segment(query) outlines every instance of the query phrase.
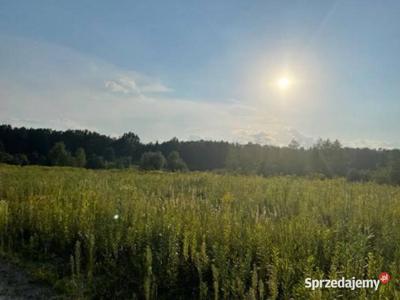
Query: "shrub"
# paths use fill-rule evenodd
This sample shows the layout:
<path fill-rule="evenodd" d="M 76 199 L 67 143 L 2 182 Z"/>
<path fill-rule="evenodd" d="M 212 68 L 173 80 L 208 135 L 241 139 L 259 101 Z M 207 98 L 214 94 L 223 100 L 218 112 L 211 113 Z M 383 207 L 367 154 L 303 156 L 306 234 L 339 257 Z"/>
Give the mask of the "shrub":
<path fill-rule="evenodd" d="M 105 168 L 105 162 L 102 156 L 98 156 L 94 154 L 91 154 L 87 162 L 87 166 L 88 168 L 97 169 L 101 169 Z"/>
<path fill-rule="evenodd" d="M 145 152 L 141 157 L 140 164 L 140 168 L 144 170 L 159 170 L 163 169 L 166 163 L 165 157 L 164 157 L 162 153 L 158 151 L 159 152 Z"/>
<path fill-rule="evenodd" d="M 188 169 L 186 164 L 180 156 L 178 151 L 171 151 L 167 158 L 167 169 L 171 171 L 184 171 Z"/>
<path fill-rule="evenodd" d="M 346 177 L 346 179 L 349 181 L 355 182 L 360 181 L 368 181 L 370 178 L 368 171 L 352 169 L 351 169 L 347 172 Z"/>
<path fill-rule="evenodd" d="M 50 165 L 60 166 L 64 166 L 71 165 L 72 163 L 72 159 L 70 154 L 66 149 L 65 144 L 62 142 L 57 142 L 50 150 L 48 154 L 48 157 Z"/>
<path fill-rule="evenodd" d="M 86 158 L 86 154 L 84 149 L 82 148 L 78 148 L 75 153 L 75 165 L 78 167 L 85 167 L 87 162 Z"/>
<path fill-rule="evenodd" d="M 10 163 L 10 164 L 12 163 L 14 159 L 12 155 L 6 152 L 0 152 L 0 162 L 5 163 Z"/>

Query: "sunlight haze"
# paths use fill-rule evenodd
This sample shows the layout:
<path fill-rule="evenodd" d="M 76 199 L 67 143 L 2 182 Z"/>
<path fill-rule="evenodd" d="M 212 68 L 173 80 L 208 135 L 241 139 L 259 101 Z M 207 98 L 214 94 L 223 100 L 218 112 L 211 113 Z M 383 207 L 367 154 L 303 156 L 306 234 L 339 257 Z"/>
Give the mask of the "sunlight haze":
<path fill-rule="evenodd" d="M 18 126 L 62 128 L 87 128 L 115 136 L 127 131 L 135 131 L 146 141 L 167 140 L 175 136 L 181 139 L 199 138 L 247 143 L 255 141 L 255 136 L 266 136 L 265 142 L 286 146 L 294 136 L 290 132 L 297 131 L 300 144 L 305 146 L 321 137 L 341 140 L 344 145 L 392 148 L 399 145 L 400 88 L 398 84 L 400 41 L 400 5 L 398 1 L 340 1 L 196 1 L 142 2 L 122 1 L 117 5 L 107 1 L 62 2 L 42 1 L 40 7 L 35 2 L 17 1 L 1 1 L 0 9 L 0 122 Z M 291 74 L 280 73 L 287 69 Z"/>

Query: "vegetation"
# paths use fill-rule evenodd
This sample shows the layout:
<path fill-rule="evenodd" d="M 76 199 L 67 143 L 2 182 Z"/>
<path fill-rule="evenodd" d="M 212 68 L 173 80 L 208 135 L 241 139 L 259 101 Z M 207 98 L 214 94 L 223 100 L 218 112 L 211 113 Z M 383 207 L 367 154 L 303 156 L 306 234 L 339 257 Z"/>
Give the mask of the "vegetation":
<path fill-rule="evenodd" d="M 167 142 L 143 144 L 138 136 L 132 132 L 126 133 L 118 138 L 113 138 L 93 132 L 78 130 L 56 131 L 48 129 L 40 129 L 14 128 L 8 125 L 0 125 L 0 162 L 19 165 L 51 165 L 85 167 L 94 169 L 115 168 L 128 168 L 134 165 L 147 169 L 156 169 L 165 168 L 176 171 L 193 170 L 203 171 L 212 170 L 243 174 L 247 174 L 267 176 L 284 175 L 297 175 L 320 176 L 331 178 L 336 177 L 346 177 L 351 181 L 374 181 L 379 183 L 400 184 L 400 150 L 366 149 L 343 148 L 339 141 L 320 140 L 313 146 L 309 148 L 302 148 L 296 140 L 291 141 L 287 147 L 263 146 L 251 143 L 244 145 L 213 141 L 180 141 L 175 138 Z M 151 166 L 148 161 L 143 167 L 144 160 L 150 155 L 144 153 L 160 153 L 163 157 L 167 157 L 167 163 L 161 163 L 162 166 Z"/>
<path fill-rule="evenodd" d="M 53 267 L 53 272 L 43 274 L 74 298 L 133 299 L 246 299 L 366 299 L 398 299 L 400 295 L 398 280 L 400 273 L 400 195 L 400 187 L 367 183 L 351 183 L 341 179 L 308 179 L 300 177 L 271 177 L 220 175 L 208 173 L 187 173 L 141 172 L 130 170 L 102 170 L 98 171 L 61 167 L 23 167 L 0 165 L 0 247 L 3 252 L 18 255 L 32 261 L 45 262 Z M 304 278 L 376 278 L 381 271 L 389 272 L 394 280 L 376 291 L 363 289 L 351 290 L 339 289 L 309 290 L 304 287 Z"/>
<path fill-rule="evenodd" d="M 162 153 L 158 151 L 159 152 L 147 152 L 143 153 L 143 154 L 140 161 L 140 167 L 144 170 L 159 170 L 163 169 L 166 163 L 166 160 Z"/>
<path fill-rule="evenodd" d="M 173 171 L 183 171 L 187 170 L 187 166 L 186 164 L 180 156 L 178 151 L 173 151 L 168 155 L 167 162 L 167 166 L 168 170 Z"/>
<path fill-rule="evenodd" d="M 48 156 L 49 161 L 51 165 L 58 166 L 67 166 L 72 164 L 72 158 L 70 153 L 66 150 L 65 145 L 63 142 L 57 142 L 50 150 Z"/>

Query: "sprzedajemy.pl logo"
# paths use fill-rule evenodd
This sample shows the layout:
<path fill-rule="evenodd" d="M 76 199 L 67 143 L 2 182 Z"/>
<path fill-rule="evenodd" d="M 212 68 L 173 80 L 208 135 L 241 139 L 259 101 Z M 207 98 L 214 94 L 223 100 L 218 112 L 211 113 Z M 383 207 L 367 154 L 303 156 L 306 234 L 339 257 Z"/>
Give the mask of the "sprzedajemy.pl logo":
<path fill-rule="evenodd" d="M 319 279 L 305 278 L 305 287 L 313 290 L 323 288 L 334 288 L 349 289 L 353 290 L 361 288 L 372 288 L 376 291 L 379 287 L 380 284 L 386 284 L 390 281 L 391 277 L 387 272 L 382 272 L 378 277 L 378 279 L 357 279 L 353 276 L 350 280 L 343 277 L 339 279 Z"/>

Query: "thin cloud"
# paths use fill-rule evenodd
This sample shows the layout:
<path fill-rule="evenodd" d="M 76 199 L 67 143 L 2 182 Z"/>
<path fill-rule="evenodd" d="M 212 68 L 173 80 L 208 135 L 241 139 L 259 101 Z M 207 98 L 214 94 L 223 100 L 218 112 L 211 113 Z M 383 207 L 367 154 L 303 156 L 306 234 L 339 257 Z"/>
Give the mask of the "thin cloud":
<path fill-rule="evenodd" d="M 113 80 L 109 80 L 105 82 L 105 87 L 111 91 L 113 92 L 127 94 L 133 93 L 136 94 L 140 94 L 140 91 L 136 83 L 133 79 L 125 78 L 118 78 L 120 79 Z"/>
<path fill-rule="evenodd" d="M 157 81 L 145 76 L 136 74 L 135 72 L 135 76 L 122 76 L 112 80 L 107 80 L 104 84 L 107 89 L 112 92 L 126 94 L 135 94 L 139 95 L 148 94 L 158 94 L 163 93 L 172 92 L 172 89 Z"/>
<path fill-rule="evenodd" d="M 134 81 L 136 86 L 140 91 L 141 93 L 154 94 L 168 93 L 173 92 L 173 89 L 165 85 L 160 79 L 137 72 L 133 71 L 131 71 L 125 75 L 125 79 L 129 81 Z"/>
<path fill-rule="evenodd" d="M 155 83 L 150 83 L 141 87 L 142 92 L 151 93 L 164 93 L 171 92 L 174 90 L 158 82 L 153 82 Z"/>
<path fill-rule="evenodd" d="M 18 126 L 47 127 L 60 129 L 85 128 L 107 134 L 118 135 L 128 131 L 135 131 L 144 142 L 168 140 L 175 136 L 181 139 L 187 139 L 191 137 L 244 143 L 251 142 L 263 144 L 287 145 L 293 137 L 304 146 L 308 146 L 313 139 L 281 121 L 275 115 L 273 110 L 262 109 L 253 103 L 239 100 L 231 101 L 224 99 L 179 99 L 169 87 L 163 84 L 161 80 L 132 70 L 125 70 L 109 64 L 56 45 L 23 39 L 13 43 L 12 38 L 4 41 L 0 37 L 0 51 L 4 47 L 11 51 L 3 51 L 3 55 L 0 59 L 0 89 L 0 123 L 8 123 Z"/>

